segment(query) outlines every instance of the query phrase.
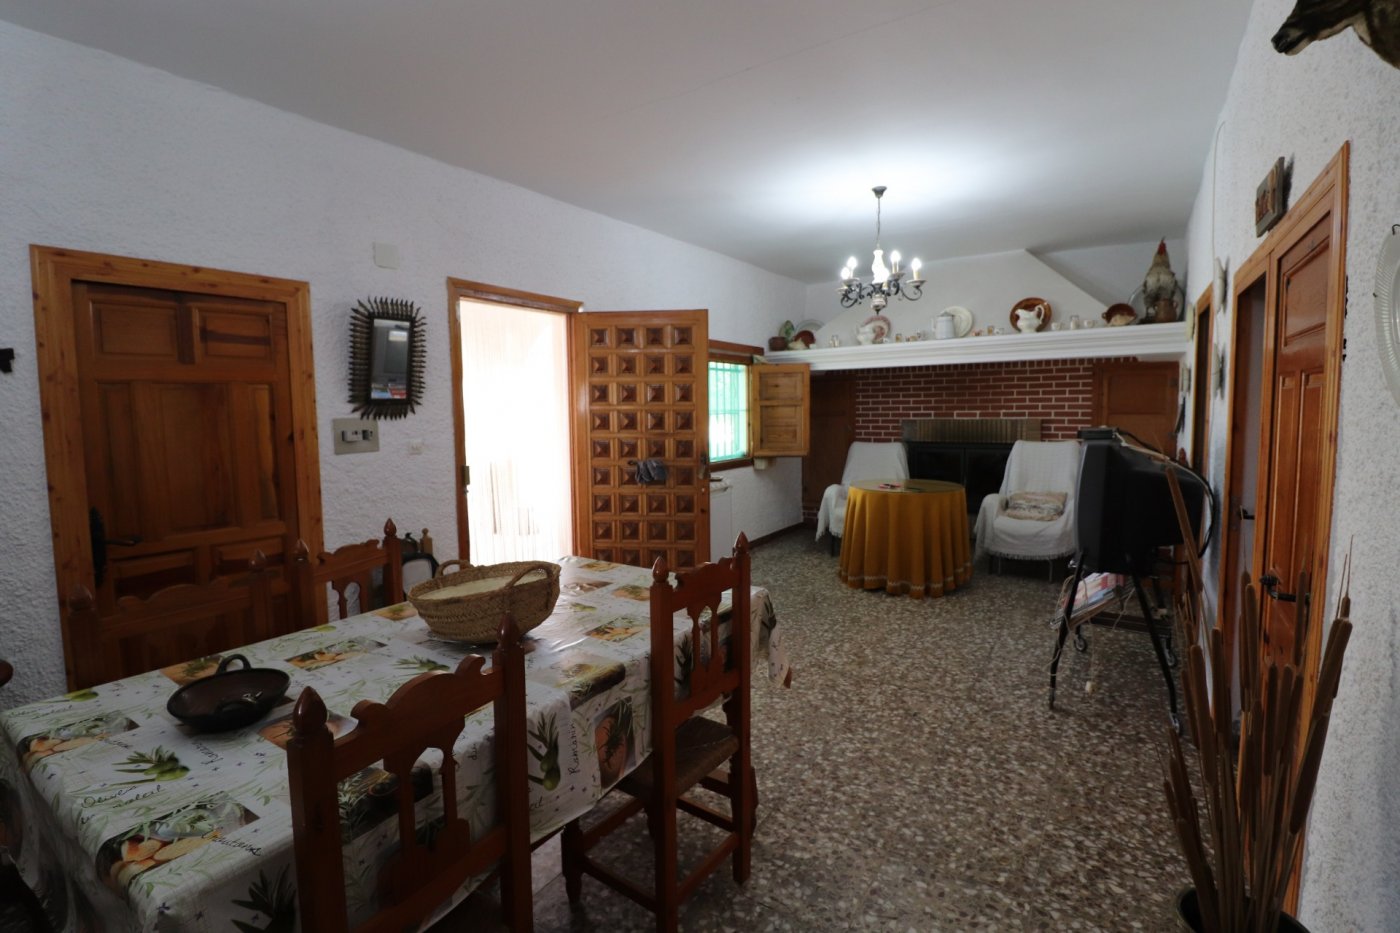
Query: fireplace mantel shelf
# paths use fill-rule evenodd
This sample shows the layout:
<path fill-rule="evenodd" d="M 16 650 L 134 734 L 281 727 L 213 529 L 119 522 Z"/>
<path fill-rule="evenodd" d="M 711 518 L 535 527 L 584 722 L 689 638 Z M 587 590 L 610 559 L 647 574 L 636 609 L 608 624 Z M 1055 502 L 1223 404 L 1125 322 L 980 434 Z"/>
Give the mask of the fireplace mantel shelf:
<path fill-rule="evenodd" d="M 1071 359 L 1134 357 L 1143 360 L 1182 359 L 1190 347 L 1187 337 L 1187 321 L 1173 323 L 1119 327 L 1100 327 L 1084 330 L 972 337 L 950 340 L 933 340 L 886 344 L 815 348 L 766 353 L 765 358 L 774 363 L 806 362 L 814 371 Z"/>

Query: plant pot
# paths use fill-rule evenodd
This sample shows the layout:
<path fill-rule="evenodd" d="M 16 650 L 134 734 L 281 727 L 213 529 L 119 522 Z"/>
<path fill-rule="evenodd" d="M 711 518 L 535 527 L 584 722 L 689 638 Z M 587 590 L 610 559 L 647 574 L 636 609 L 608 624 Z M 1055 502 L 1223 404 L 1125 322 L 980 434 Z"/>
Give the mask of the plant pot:
<path fill-rule="evenodd" d="M 1178 928 L 1186 933 L 1203 933 L 1198 907 L 1196 891 L 1194 887 L 1187 887 L 1180 892 L 1175 901 L 1175 910 Z M 1281 913 L 1275 933 L 1310 933 L 1302 923 L 1285 913 Z"/>

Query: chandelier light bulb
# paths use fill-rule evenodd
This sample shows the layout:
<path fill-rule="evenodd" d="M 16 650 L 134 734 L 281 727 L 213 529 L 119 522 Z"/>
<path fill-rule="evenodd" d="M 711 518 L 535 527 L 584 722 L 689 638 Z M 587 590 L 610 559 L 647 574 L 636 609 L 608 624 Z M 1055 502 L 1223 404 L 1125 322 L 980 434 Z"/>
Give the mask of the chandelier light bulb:
<path fill-rule="evenodd" d="M 846 262 L 846 268 L 854 271 L 858 264 L 858 259 L 854 256 L 850 256 Z"/>
<path fill-rule="evenodd" d="M 911 262 L 911 267 L 913 279 L 918 280 L 920 277 L 920 272 L 922 265 L 921 260 L 916 257 Z"/>
<path fill-rule="evenodd" d="M 897 250 L 893 250 L 890 254 L 891 271 L 895 273 L 899 271 L 901 256 L 900 252 Z"/>

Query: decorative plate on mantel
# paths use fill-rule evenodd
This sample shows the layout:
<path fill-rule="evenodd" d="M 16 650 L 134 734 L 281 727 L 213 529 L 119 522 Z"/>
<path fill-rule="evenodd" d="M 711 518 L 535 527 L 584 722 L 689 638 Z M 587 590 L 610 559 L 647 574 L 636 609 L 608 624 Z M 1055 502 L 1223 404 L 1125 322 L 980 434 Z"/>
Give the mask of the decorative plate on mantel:
<path fill-rule="evenodd" d="M 863 327 L 870 326 L 874 331 L 874 339 L 878 342 L 882 341 L 888 338 L 892 329 L 891 323 L 888 318 L 883 315 L 877 314 L 871 316 L 863 322 Z"/>
<path fill-rule="evenodd" d="M 1053 312 L 1050 303 L 1043 298 L 1033 297 L 1027 297 L 1016 303 L 1010 311 L 1010 322 L 1013 334 L 1019 331 L 1018 320 L 1018 312 L 1022 310 L 1032 311 L 1038 307 L 1043 307 L 1043 311 L 1038 313 L 1040 323 L 1036 330 L 1037 332 L 1045 329 L 1051 321 Z"/>

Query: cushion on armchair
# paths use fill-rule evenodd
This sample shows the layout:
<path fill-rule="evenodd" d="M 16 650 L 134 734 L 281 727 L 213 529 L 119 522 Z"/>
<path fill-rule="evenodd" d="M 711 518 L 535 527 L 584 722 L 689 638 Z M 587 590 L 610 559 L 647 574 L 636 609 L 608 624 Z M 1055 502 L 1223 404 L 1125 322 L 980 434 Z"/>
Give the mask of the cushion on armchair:
<path fill-rule="evenodd" d="M 1005 512 L 1007 517 L 1025 520 L 1044 521 L 1053 521 L 1061 516 L 1064 512 L 1067 494 L 1062 492 L 1015 492 L 1008 496 Z"/>

